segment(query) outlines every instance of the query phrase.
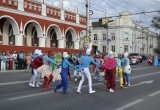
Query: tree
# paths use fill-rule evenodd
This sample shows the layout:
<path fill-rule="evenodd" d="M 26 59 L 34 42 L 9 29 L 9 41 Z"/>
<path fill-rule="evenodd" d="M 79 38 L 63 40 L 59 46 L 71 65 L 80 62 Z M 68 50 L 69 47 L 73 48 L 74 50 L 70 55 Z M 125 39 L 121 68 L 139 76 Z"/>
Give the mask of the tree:
<path fill-rule="evenodd" d="M 157 16 L 153 17 L 151 26 L 156 30 L 160 30 L 160 16 Z M 158 43 L 158 47 L 156 48 L 154 48 L 154 52 L 160 54 L 160 43 Z"/>
<path fill-rule="evenodd" d="M 155 16 L 154 18 L 153 16 L 152 23 L 153 24 L 151 24 L 154 29 L 159 30 L 160 30 L 160 16 Z"/>

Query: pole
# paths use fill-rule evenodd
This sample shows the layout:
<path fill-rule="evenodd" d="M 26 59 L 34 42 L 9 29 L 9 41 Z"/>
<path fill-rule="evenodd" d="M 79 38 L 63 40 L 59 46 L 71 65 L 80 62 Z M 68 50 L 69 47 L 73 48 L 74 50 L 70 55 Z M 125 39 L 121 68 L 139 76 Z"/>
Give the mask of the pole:
<path fill-rule="evenodd" d="M 89 0 L 86 0 L 86 19 L 87 23 L 86 36 L 87 37 L 89 38 L 90 37 L 89 34 L 89 24 L 90 20 L 89 9 Z M 89 44 L 91 43 L 88 43 L 88 48 L 92 49 L 91 48 Z M 90 42 L 91 42 L 91 41 L 90 40 Z"/>

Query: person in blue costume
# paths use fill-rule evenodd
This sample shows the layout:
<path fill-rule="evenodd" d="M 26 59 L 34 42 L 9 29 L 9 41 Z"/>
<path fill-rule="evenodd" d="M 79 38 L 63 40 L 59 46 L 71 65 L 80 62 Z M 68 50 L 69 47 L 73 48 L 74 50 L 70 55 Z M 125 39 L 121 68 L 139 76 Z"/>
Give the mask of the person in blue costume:
<path fill-rule="evenodd" d="M 85 76 L 87 77 L 89 85 L 89 93 L 91 94 L 96 92 L 97 91 L 93 91 L 92 88 L 92 82 L 91 75 L 89 69 L 91 63 L 95 64 L 96 66 L 100 67 L 100 65 L 94 61 L 95 60 L 90 57 L 91 51 L 91 49 L 87 49 L 86 51 L 86 55 L 81 57 L 81 69 L 82 67 L 81 74 L 81 80 L 78 87 L 77 92 L 77 93 L 81 93 L 81 88 L 84 81 L 84 77 L 85 79 L 84 75 Z"/>
<path fill-rule="evenodd" d="M 157 53 L 154 57 L 154 66 L 158 66 L 158 58 Z"/>
<path fill-rule="evenodd" d="M 70 62 L 68 60 L 69 55 L 68 54 L 67 52 L 63 52 L 63 57 L 64 59 L 61 64 L 57 65 L 60 66 L 62 66 L 62 69 L 60 75 L 61 73 L 61 79 L 62 77 L 61 83 L 55 86 L 53 87 L 55 88 L 53 88 L 55 92 L 62 87 L 63 87 L 62 94 L 66 94 L 67 93 L 68 85 L 68 76 L 69 72 L 68 74 L 69 70 L 69 67 L 73 67 L 71 68 L 75 69 L 77 68 L 70 64 Z"/>
<path fill-rule="evenodd" d="M 122 60 L 123 76 L 124 78 L 124 82 L 126 85 L 127 83 L 130 88 L 131 83 L 130 79 L 132 78 L 130 78 L 131 70 L 130 62 L 128 58 L 129 53 L 127 52 L 124 53 L 124 58 Z"/>

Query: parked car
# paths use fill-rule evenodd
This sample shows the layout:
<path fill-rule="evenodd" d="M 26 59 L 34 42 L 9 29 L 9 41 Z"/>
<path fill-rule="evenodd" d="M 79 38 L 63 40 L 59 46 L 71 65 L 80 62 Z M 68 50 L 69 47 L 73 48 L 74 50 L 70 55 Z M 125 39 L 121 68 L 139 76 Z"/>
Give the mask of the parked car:
<path fill-rule="evenodd" d="M 142 62 L 142 58 L 139 53 L 130 53 L 129 56 L 130 64 L 137 64 L 141 62 Z"/>

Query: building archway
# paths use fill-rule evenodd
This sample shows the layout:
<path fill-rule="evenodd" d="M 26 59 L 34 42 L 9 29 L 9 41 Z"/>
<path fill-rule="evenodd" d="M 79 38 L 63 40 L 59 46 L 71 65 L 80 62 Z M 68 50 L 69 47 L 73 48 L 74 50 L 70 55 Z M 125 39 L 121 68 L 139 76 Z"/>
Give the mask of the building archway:
<path fill-rule="evenodd" d="M 76 32 L 73 28 L 68 28 L 65 33 L 65 40 L 66 48 L 73 49 L 78 49 L 79 48 L 79 44 L 77 43 L 78 41 L 77 40 L 78 38 Z"/>
<path fill-rule="evenodd" d="M 0 38 L 1 43 L 0 44 L 7 45 L 16 45 L 17 40 L 16 39 L 15 37 L 19 34 L 19 27 L 16 21 L 12 17 L 8 16 L 1 16 L 0 19 L 0 25 L 1 23 L 0 28 L 1 33 Z"/>
<path fill-rule="evenodd" d="M 42 43 L 40 43 L 40 38 L 44 37 L 43 36 L 42 33 L 42 29 L 39 23 L 35 21 L 29 21 L 29 23 L 28 21 L 24 27 L 25 37 L 26 37 L 25 44 L 23 45 L 32 46 L 36 46 L 34 47 L 39 46 L 37 47 L 41 46 Z"/>
<path fill-rule="evenodd" d="M 63 38 L 62 37 L 62 36 L 60 28 L 56 25 L 52 24 L 54 25 L 50 25 L 48 28 L 46 34 L 47 32 L 46 36 L 47 34 L 46 43 L 46 47 L 58 47 L 58 40 Z"/>

